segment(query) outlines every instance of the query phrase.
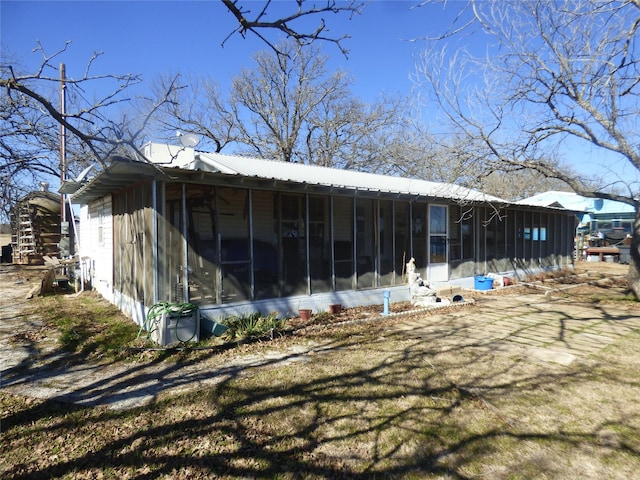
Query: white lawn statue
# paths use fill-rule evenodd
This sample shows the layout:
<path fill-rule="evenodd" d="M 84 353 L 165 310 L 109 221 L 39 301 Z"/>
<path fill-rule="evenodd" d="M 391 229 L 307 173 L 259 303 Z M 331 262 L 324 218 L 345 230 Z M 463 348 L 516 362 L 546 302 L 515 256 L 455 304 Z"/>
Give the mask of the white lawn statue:
<path fill-rule="evenodd" d="M 412 305 L 424 307 L 430 306 L 436 303 L 437 299 L 436 295 L 437 293 L 435 289 L 430 288 L 429 284 L 422 279 L 419 273 L 416 272 L 415 259 L 413 257 L 406 265 L 407 269 L 408 283 L 410 289 L 411 301 Z"/>

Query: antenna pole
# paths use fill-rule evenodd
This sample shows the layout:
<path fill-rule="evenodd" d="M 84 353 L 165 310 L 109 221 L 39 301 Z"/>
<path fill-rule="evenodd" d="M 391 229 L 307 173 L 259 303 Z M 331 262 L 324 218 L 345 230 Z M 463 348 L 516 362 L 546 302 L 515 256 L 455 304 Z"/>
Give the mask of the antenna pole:
<path fill-rule="evenodd" d="M 60 177 L 61 185 L 66 179 L 66 172 L 67 168 L 66 163 L 66 127 L 61 123 L 60 126 Z M 65 92 L 66 88 L 65 81 L 66 77 L 65 64 L 61 63 L 59 67 L 60 71 L 60 112 L 63 118 L 65 118 L 66 112 L 66 97 Z M 61 221 L 66 222 L 66 214 L 65 195 L 61 193 Z"/>

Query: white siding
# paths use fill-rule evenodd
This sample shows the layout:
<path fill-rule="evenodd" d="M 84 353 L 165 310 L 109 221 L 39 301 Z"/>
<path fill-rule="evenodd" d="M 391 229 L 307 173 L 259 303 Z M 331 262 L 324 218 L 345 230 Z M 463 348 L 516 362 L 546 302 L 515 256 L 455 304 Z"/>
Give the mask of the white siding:
<path fill-rule="evenodd" d="M 89 278 L 93 288 L 110 301 L 113 301 L 113 225 L 111 196 L 106 196 L 101 199 L 81 207 L 80 236 L 80 256 L 85 262 L 85 269 L 88 269 Z"/>

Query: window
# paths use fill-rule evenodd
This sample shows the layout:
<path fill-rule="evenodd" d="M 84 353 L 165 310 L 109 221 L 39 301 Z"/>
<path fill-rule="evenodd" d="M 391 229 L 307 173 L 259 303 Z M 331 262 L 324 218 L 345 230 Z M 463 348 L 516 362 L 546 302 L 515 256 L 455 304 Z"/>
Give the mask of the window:
<path fill-rule="evenodd" d="M 98 242 L 99 246 L 104 246 L 104 207 L 102 204 L 98 207 L 97 218 L 98 225 L 97 232 Z"/>

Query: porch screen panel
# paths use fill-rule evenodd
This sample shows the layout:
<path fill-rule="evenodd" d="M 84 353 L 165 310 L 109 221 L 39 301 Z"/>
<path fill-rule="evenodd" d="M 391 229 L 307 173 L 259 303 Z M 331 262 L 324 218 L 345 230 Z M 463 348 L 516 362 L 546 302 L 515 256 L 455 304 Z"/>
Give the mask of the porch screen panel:
<path fill-rule="evenodd" d="M 473 210 L 469 209 L 462 213 L 462 222 L 461 226 L 462 230 L 462 247 L 463 259 L 472 260 L 475 256 L 474 242 L 475 232 L 472 211 Z"/>
<path fill-rule="evenodd" d="M 558 243 L 557 240 L 558 228 L 558 224 L 557 219 L 558 215 L 555 213 L 550 213 L 548 216 L 548 249 L 550 258 L 554 265 L 559 265 L 556 255 L 557 251 L 556 251 Z M 581 247 L 583 246 L 583 243 L 581 242 Z"/>
<path fill-rule="evenodd" d="M 473 239 L 474 241 L 473 217 L 471 213 L 471 209 L 466 207 L 461 207 L 457 205 L 449 205 L 449 236 L 450 240 L 449 255 L 449 259 L 453 262 L 463 260 L 473 260 L 474 256 Z"/>
<path fill-rule="evenodd" d="M 406 273 L 406 264 L 411 257 L 409 223 L 410 225 L 409 210 L 409 203 L 398 201 L 394 203 L 394 233 L 395 243 L 394 262 L 395 284 L 400 284 L 405 282 L 404 278 Z"/>
<path fill-rule="evenodd" d="M 426 204 L 422 203 L 413 203 L 412 208 L 412 256 L 415 260 L 416 269 L 420 272 L 423 277 L 426 278 L 425 271 L 427 264 L 427 221 Z"/>
<path fill-rule="evenodd" d="M 532 244 L 532 266 L 540 266 L 541 256 L 540 229 L 540 212 L 531 212 L 531 218 L 532 232 L 531 236 Z"/>
<path fill-rule="evenodd" d="M 461 210 L 459 206 L 455 205 L 449 205 L 449 216 L 450 214 L 449 223 L 449 258 L 450 262 L 455 263 L 462 260 L 463 251 L 462 248 L 462 233 Z"/>
<path fill-rule="evenodd" d="M 143 261 L 144 275 L 143 279 L 144 285 L 144 299 L 146 305 L 154 304 L 157 300 L 155 297 L 155 284 L 156 280 L 154 258 L 154 251 L 157 240 L 154 229 L 153 190 L 156 186 L 150 181 L 143 184 L 143 193 L 142 197 L 143 207 L 142 211 L 143 233 Z"/>
<path fill-rule="evenodd" d="M 277 194 L 269 191 L 254 190 L 252 194 L 253 222 L 253 265 L 255 290 L 254 294 L 256 299 L 274 298 L 279 296 L 279 282 L 277 227 L 276 218 Z"/>
<path fill-rule="evenodd" d="M 335 290 L 349 290 L 353 288 L 353 277 L 354 269 L 353 254 L 354 250 L 353 245 L 353 199 L 346 197 L 334 197 L 333 202 L 333 222 L 334 230 L 333 234 L 335 285 Z"/>
<path fill-rule="evenodd" d="M 516 234 L 515 251 L 516 265 L 522 268 L 524 260 L 526 256 L 524 252 L 525 223 L 524 215 L 523 211 L 518 210 L 515 214 L 516 222 Z"/>
<path fill-rule="evenodd" d="M 523 212 L 524 224 L 524 253 L 523 257 L 529 266 L 533 265 L 532 264 L 533 252 L 533 226 L 532 224 L 533 220 L 532 216 L 532 212 L 528 211 Z"/>
<path fill-rule="evenodd" d="M 476 271 L 474 257 L 474 234 L 472 208 L 458 205 L 449 205 L 449 262 L 451 267 L 450 274 L 450 278 L 459 278 L 472 276 Z"/>
<path fill-rule="evenodd" d="M 516 255 L 517 224 L 516 226 L 516 212 L 512 210 L 507 210 L 506 213 L 507 222 L 506 235 L 506 254 L 512 265 Z"/>
<path fill-rule="evenodd" d="M 122 291 L 123 282 L 122 275 L 122 271 L 123 253 L 122 246 L 125 241 L 125 207 L 126 203 L 121 192 L 112 195 L 113 234 L 114 270 L 113 275 L 114 285 L 115 289 Z"/>
<path fill-rule="evenodd" d="M 329 207 L 329 197 L 309 196 L 309 261 L 312 293 L 327 292 L 331 290 L 331 265 Z"/>
<path fill-rule="evenodd" d="M 378 210 L 378 267 L 378 279 L 377 286 L 387 286 L 394 284 L 394 244 L 393 227 L 394 223 L 393 206 L 393 202 L 380 200 Z"/>
<path fill-rule="evenodd" d="M 506 233 L 508 221 L 508 217 L 501 211 L 499 216 L 496 220 L 496 257 L 501 260 L 507 257 L 506 237 Z"/>
<path fill-rule="evenodd" d="M 214 187 L 203 185 L 186 184 L 186 193 L 187 238 L 189 277 L 189 301 L 197 304 L 202 303 L 217 303 L 216 287 L 218 274 L 217 265 L 216 197 Z"/>
<path fill-rule="evenodd" d="M 508 222 L 508 218 L 503 210 L 495 211 L 492 207 L 487 210 L 490 211 L 494 218 L 492 219 L 493 229 L 493 254 L 492 269 L 495 271 L 502 271 L 507 270 L 510 266 L 508 259 L 507 249 L 505 236 L 506 236 Z"/>
<path fill-rule="evenodd" d="M 488 240 L 489 233 L 488 232 L 490 225 L 487 225 L 487 217 L 486 208 L 482 207 L 477 207 L 477 214 L 476 223 L 479 234 L 477 240 L 478 257 L 477 260 L 480 268 L 477 271 L 482 272 L 486 270 L 487 252 L 487 244 L 492 245 L 492 240 Z"/>
<path fill-rule="evenodd" d="M 222 303 L 238 302 L 251 299 L 252 294 L 251 290 L 250 257 L 249 220 L 249 191 L 244 189 L 218 188 L 216 197 L 219 240 L 221 249 L 220 254 L 222 275 L 221 296 Z"/>
<path fill-rule="evenodd" d="M 306 267 L 307 263 L 306 250 L 306 203 L 304 195 L 292 194 L 281 194 L 280 199 L 280 213 L 279 236 L 282 261 L 281 265 L 283 292 L 284 296 L 307 293 Z"/>
<path fill-rule="evenodd" d="M 374 201 L 370 199 L 356 199 L 356 250 L 357 288 L 369 288 L 375 286 L 375 275 L 376 257 L 375 236 L 377 231 L 374 210 Z"/>
<path fill-rule="evenodd" d="M 560 250 L 561 244 L 561 214 L 553 214 L 554 221 L 553 222 L 554 227 L 553 234 L 553 250 L 554 260 L 556 265 L 562 265 L 562 259 Z"/>
<path fill-rule="evenodd" d="M 549 247 L 549 237 L 548 239 L 549 231 L 548 225 L 549 221 L 549 215 L 545 213 L 540 213 L 539 231 L 540 251 L 540 255 L 541 261 L 543 266 L 552 266 L 553 262 L 550 257 L 551 257 L 551 253 Z"/>
<path fill-rule="evenodd" d="M 158 225 L 163 240 L 158 246 L 159 265 L 163 265 L 163 276 L 164 282 L 159 285 L 159 301 L 184 302 L 184 283 L 185 279 L 183 266 L 184 260 L 182 225 L 182 184 L 176 183 L 166 183 L 165 188 L 165 196 L 163 212 L 158 216 Z"/>

